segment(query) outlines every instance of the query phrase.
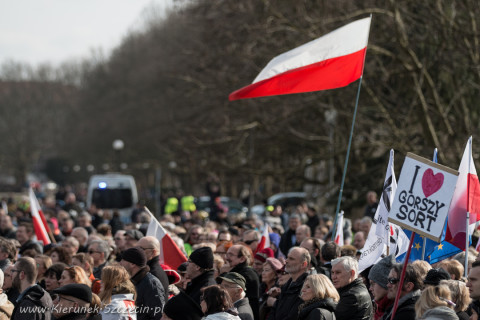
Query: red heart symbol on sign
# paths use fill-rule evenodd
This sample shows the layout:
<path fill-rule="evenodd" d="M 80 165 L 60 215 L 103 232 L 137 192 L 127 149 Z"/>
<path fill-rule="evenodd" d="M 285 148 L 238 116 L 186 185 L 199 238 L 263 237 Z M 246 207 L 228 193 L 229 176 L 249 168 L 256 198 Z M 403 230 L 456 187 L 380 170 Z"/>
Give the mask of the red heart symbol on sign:
<path fill-rule="evenodd" d="M 427 169 L 424 173 L 423 177 L 422 178 L 422 186 L 423 192 L 427 198 L 431 195 L 438 191 L 442 186 L 444 181 L 444 175 L 441 173 L 434 174 L 432 169 Z"/>

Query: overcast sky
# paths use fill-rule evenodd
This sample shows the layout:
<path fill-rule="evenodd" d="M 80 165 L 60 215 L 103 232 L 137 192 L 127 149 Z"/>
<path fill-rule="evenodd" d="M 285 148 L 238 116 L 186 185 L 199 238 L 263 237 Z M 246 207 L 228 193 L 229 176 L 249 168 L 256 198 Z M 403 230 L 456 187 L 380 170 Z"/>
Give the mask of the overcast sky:
<path fill-rule="evenodd" d="M 101 49 L 106 56 L 113 48 L 120 44 L 122 37 L 126 35 L 129 30 L 136 30 L 140 28 L 148 10 L 153 8 L 162 13 L 170 6 L 171 0 L 0 0 L 0 65 L 9 59 L 19 62 L 25 62 L 34 66 L 40 63 L 47 62 L 56 65 L 67 60 L 85 58 L 90 56 L 92 49 Z"/>

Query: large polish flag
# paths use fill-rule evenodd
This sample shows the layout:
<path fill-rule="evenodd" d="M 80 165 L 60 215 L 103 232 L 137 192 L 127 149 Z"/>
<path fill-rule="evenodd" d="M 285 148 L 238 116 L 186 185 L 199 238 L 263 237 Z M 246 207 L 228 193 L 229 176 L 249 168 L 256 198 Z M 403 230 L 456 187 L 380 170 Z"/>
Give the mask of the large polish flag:
<path fill-rule="evenodd" d="M 449 212 L 445 240 L 462 250 L 465 250 L 466 244 L 466 228 L 467 210 L 470 214 L 469 221 L 469 234 L 473 232 L 476 222 L 480 220 L 480 186 L 472 155 L 472 137 L 470 137 L 467 143 L 459 168 L 459 174 L 455 190 L 453 195 Z"/>
<path fill-rule="evenodd" d="M 242 88 L 230 94 L 229 100 L 235 100 L 249 98 L 326 90 L 343 87 L 357 80 L 362 76 L 365 57 L 371 21 L 371 17 L 355 21 L 321 37 L 282 54 L 271 60 L 255 79 L 252 84 Z"/>
<path fill-rule="evenodd" d="M 165 264 L 176 270 L 182 263 L 188 260 L 170 236 L 166 231 L 149 210 L 145 208 L 148 213 L 150 214 L 151 218 L 147 231 L 146 236 L 152 236 L 158 239 L 160 243 L 160 255 L 159 259 L 161 264 Z"/>
<path fill-rule="evenodd" d="M 31 212 L 32 219 L 35 233 L 38 240 L 42 241 L 44 245 L 50 244 L 51 242 L 48 234 L 49 228 L 40 206 L 34 192 L 31 187 L 29 190 L 29 196 Z"/>

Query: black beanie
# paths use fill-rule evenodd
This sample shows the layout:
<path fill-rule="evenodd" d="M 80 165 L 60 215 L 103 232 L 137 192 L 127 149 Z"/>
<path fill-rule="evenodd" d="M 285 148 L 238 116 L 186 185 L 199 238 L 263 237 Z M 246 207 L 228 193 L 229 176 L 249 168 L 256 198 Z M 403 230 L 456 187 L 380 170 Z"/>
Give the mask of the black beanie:
<path fill-rule="evenodd" d="M 428 272 L 425 278 L 424 283 L 425 284 L 437 286 L 440 282 L 442 280 L 450 280 L 451 278 L 449 273 L 443 269 L 441 268 L 433 268 L 428 271 Z"/>
<path fill-rule="evenodd" d="M 122 254 L 122 260 L 132 263 L 140 267 L 142 267 L 146 266 L 147 259 L 145 254 L 143 250 L 139 248 L 135 247 L 125 250 Z"/>
<path fill-rule="evenodd" d="M 212 269 L 214 260 L 213 253 L 212 249 L 209 247 L 201 247 L 192 252 L 189 258 L 194 263 L 200 267 L 204 269 Z"/>
<path fill-rule="evenodd" d="M 199 320 L 203 317 L 203 313 L 199 305 L 189 296 L 185 292 L 180 292 L 179 294 L 169 299 L 166 303 L 164 307 L 163 312 L 170 318 L 174 320 Z"/>

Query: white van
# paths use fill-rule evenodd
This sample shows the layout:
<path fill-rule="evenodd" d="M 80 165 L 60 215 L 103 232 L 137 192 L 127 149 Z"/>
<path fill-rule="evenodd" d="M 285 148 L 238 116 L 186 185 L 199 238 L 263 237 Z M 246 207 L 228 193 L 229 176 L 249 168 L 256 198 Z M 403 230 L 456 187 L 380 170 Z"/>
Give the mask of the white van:
<path fill-rule="evenodd" d="M 87 198 L 86 204 L 88 209 L 93 204 L 100 209 L 106 209 L 119 212 L 123 222 L 129 223 L 131 219 L 131 213 L 138 201 L 138 197 L 137 190 L 134 178 L 129 175 L 118 174 L 112 173 L 113 174 L 97 175 L 91 176 L 88 187 Z"/>

